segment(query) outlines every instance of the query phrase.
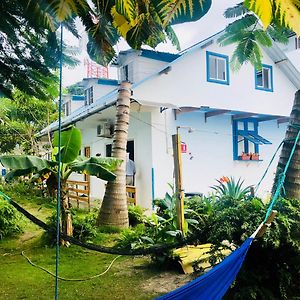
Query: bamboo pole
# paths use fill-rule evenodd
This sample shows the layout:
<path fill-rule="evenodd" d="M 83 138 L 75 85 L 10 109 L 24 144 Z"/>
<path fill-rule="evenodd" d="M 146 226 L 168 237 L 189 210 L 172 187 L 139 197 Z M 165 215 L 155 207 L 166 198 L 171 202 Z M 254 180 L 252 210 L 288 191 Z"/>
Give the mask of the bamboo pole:
<path fill-rule="evenodd" d="M 180 229 L 183 233 L 184 225 L 184 192 L 182 184 L 182 167 L 181 146 L 181 140 L 177 129 L 177 134 L 173 135 L 172 136 L 173 151 L 174 163 L 174 172 L 175 180 L 176 198 L 177 224 L 179 231 Z"/>

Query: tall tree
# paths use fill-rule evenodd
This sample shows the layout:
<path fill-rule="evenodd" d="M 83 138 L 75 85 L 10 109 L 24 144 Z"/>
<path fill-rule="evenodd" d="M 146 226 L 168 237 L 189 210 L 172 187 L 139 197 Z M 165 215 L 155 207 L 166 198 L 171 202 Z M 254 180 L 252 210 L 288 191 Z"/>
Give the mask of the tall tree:
<path fill-rule="evenodd" d="M 295 139 L 300 129 L 300 90 L 298 90 L 295 95 L 293 106 L 291 111 L 289 124 L 286 131 L 285 137 L 276 171 L 275 179 L 272 190 L 274 194 L 277 187 L 279 180 L 281 179 L 282 173 L 285 168 L 291 154 L 291 152 L 295 142 Z M 300 140 L 298 140 L 297 144 L 285 177 L 283 186 L 284 188 L 285 196 L 290 199 L 300 199 Z"/>
<path fill-rule="evenodd" d="M 2 121 L 0 124 L 0 153 L 10 153 L 16 150 L 16 145 L 24 153 L 36 155 L 39 155 L 41 149 L 36 134 L 41 130 L 46 127 L 52 122 L 57 119 L 58 113 L 56 104 L 53 98 L 57 96 L 57 89 L 54 88 L 54 91 L 46 93 L 52 94 L 52 98 L 50 98 L 46 101 L 31 97 L 18 90 L 14 90 L 12 96 L 13 101 L 10 99 L 4 98 L 0 98 L 0 117 Z"/>
<path fill-rule="evenodd" d="M 130 108 L 131 84 L 127 82 L 122 82 L 120 88 L 116 108 L 116 121 L 112 149 L 112 157 L 118 158 L 123 160 L 123 163 L 115 170 L 116 178 L 115 180 L 107 183 L 104 197 L 97 221 L 98 225 L 110 225 L 122 227 L 128 227 L 129 223 L 127 206 L 126 183 L 125 169 L 126 165 L 126 149 L 128 134 Z"/>
<path fill-rule="evenodd" d="M 7 96 L 11 98 L 13 88 L 17 88 L 21 91 L 37 97 L 41 99 L 48 99 L 47 86 L 57 77 L 52 70 L 58 67 L 59 42 L 55 32 L 60 23 L 54 21 L 48 12 L 39 11 L 39 19 L 35 14 L 37 13 L 34 1 L 22 0 L 1 0 L 0 6 L 0 91 Z M 78 37 L 73 20 L 68 20 L 67 27 L 74 35 Z M 76 63 L 67 52 L 65 58 L 65 62 L 73 64 Z"/>

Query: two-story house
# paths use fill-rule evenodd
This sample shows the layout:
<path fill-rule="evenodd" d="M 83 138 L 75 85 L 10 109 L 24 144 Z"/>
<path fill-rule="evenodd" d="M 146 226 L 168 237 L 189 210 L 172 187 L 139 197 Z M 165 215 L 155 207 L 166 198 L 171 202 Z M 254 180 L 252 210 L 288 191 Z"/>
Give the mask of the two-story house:
<path fill-rule="evenodd" d="M 167 184 L 173 182 L 173 154 L 171 137 L 177 130 L 181 135 L 186 153 L 182 153 L 183 163 L 183 184 L 186 192 L 209 192 L 210 186 L 216 183 L 215 179 L 225 176 L 242 177 L 247 185 L 254 185 L 258 182 L 284 135 L 295 93 L 300 87 L 300 74 L 281 48 L 276 45 L 263 51 L 263 69 L 257 70 L 251 65 L 245 65 L 237 72 L 233 72 L 230 67 L 230 59 L 235 46 L 220 47 L 217 42 L 221 32 L 200 42 L 179 54 L 162 53 L 149 50 L 129 50 L 120 53 L 118 58 L 114 63 L 119 67 L 119 81 L 126 80 L 131 81 L 133 90 L 130 119 L 128 143 L 128 151 L 135 162 L 137 171 L 136 176 L 137 202 L 144 207 L 151 208 L 153 199 L 164 195 L 168 188 Z M 96 81 L 86 86 L 86 105 L 75 111 L 63 120 L 63 127 L 73 123 L 83 132 L 83 153 L 94 155 L 99 153 L 103 156 L 110 156 L 112 137 L 112 129 L 115 118 L 115 105 L 117 97 L 117 81 Z M 276 164 L 275 162 L 259 190 L 259 194 L 264 196 L 270 192 Z M 92 197 L 102 198 L 105 185 L 95 178 L 91 178 Z M 91 87 L 93 91 L 93 101 L 88 100 Z M 57 130 L 57 124 L 52 123 L 49 130 Z M 95 89 L 99 89 L 99 94 L 95 95 Z"/>

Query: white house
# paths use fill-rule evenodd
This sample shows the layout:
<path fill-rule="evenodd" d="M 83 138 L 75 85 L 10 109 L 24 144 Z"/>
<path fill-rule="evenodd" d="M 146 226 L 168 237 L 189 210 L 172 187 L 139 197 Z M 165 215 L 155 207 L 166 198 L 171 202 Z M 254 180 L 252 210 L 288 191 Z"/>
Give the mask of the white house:
<path fill-rule="evenodd" d="M 173 182 L 173 156 L 171 136 L 178 130 L 188 150 L 183 155 L 183 184 L 186 192 L 199 192 L 206 193 L 210 191 L 210 186 L 216 183 L 215 179 L 225 176 L 241 177 L 247 185 L 255 185 L 259 181 L 276 149 L 284 136 L 295 93 L 300 87 L 300 74 L 279 46 L 275 45 L 263 51 L 263 69 L 258 71 L 251 65 L 245 65 L 237 72 L 231 71 L 229 64 L 234 46 L 220 47 L 217 42 L 221 32 L 200 42 L 179 54 L 162 53 L 149 50 L 130 50 L 122 52 L 114 63 L 119 69 L 119 81 L 126 80 L 131 81 L 133 90 L 128 141 L 128 150 L 136 165 L 137 172 L 136 177 L 137 203 L 146 208 L 151 208 L 153 199 L 164 195 L 168 188 L 167 184 Z M 93 155 L 99 153 L 103 156 L 110 155 L 112 139 L 112 129 L 115 118 L 115 105 L 117 98 L 117 81 L 92 79 L 86 83 L 86 104 L 63 119 L 63 126 L 74 124 L 81 129 L 83 136 L 83 153 Z M 260 188 L 259 194 L 264 196 L 270 192 L 276 164 L 276 159 Z M 96 178 L 91 178 L 91 193 L 94 198 L 102 198 L 105 184 Z M 52 123 L 48 129 L 57 130 L 57 123 Z M 89 97 L 91 90 L 93 95 L 92 101 Z M 252 153 L 251 159 L 246 155 Z"/>

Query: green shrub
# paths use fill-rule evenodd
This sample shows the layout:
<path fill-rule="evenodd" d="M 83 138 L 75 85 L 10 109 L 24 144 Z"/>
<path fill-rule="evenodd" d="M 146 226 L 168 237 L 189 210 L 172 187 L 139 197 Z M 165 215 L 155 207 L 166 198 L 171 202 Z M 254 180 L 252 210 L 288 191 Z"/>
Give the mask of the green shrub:
<path fill-rule="evenodd" d="M 250 196 L 250 186 L 244 187 L 243 186 L 244 181 L 242 181 L 240 177 L 236 183 L 235 179 L 232 177 L 229 178 L 224 176 L 225 180 L 222 177 L 222 181 L 218 180 L 216 181 L 220 184 L 210 187 L 216 192 L 216 196 L 219 198 L 224 198 L 224 197 L 235 200 L 241 200 L 245 199 Z"/>
<path fill-rule="evenodd" d="M 97 233 L 96 226 L 97 211 L 93 211 L 89 213 L 85 214 L 79 213 L 72 211 L 73 237 L 83 242 L 88 241 L 95 237 L 96 237 Z M 48 220 L 47 224 L 51 227 L 53 228 L 53 232 L 49 232 L 45 233 L 46 241 L 48 243 L 51 245 L 55 244 L 56 238 L 55 232 L 56 230 L 56 213 L 53 213 L 51 217 L 48 218 Z"/>
<path fill-rule="evenodd" d="M 4 200 L 0 197 L 0 239 L 2 239 L 5 237 L 14 235 L 22 232 L 22 228 L 20 223 L 21 221 L 21 216 L 17 210 L 6 201 Z"/>
<path fill-rule="evenodd" d="M 143 224 L 146 219 L 145 214 L 144 216 L 145 210 L 143 208 L 137 205 L 138 206 L 129 205 L 128 207 L 129 225 L 131 226 L 135 226 L 138 224 Z"/>

